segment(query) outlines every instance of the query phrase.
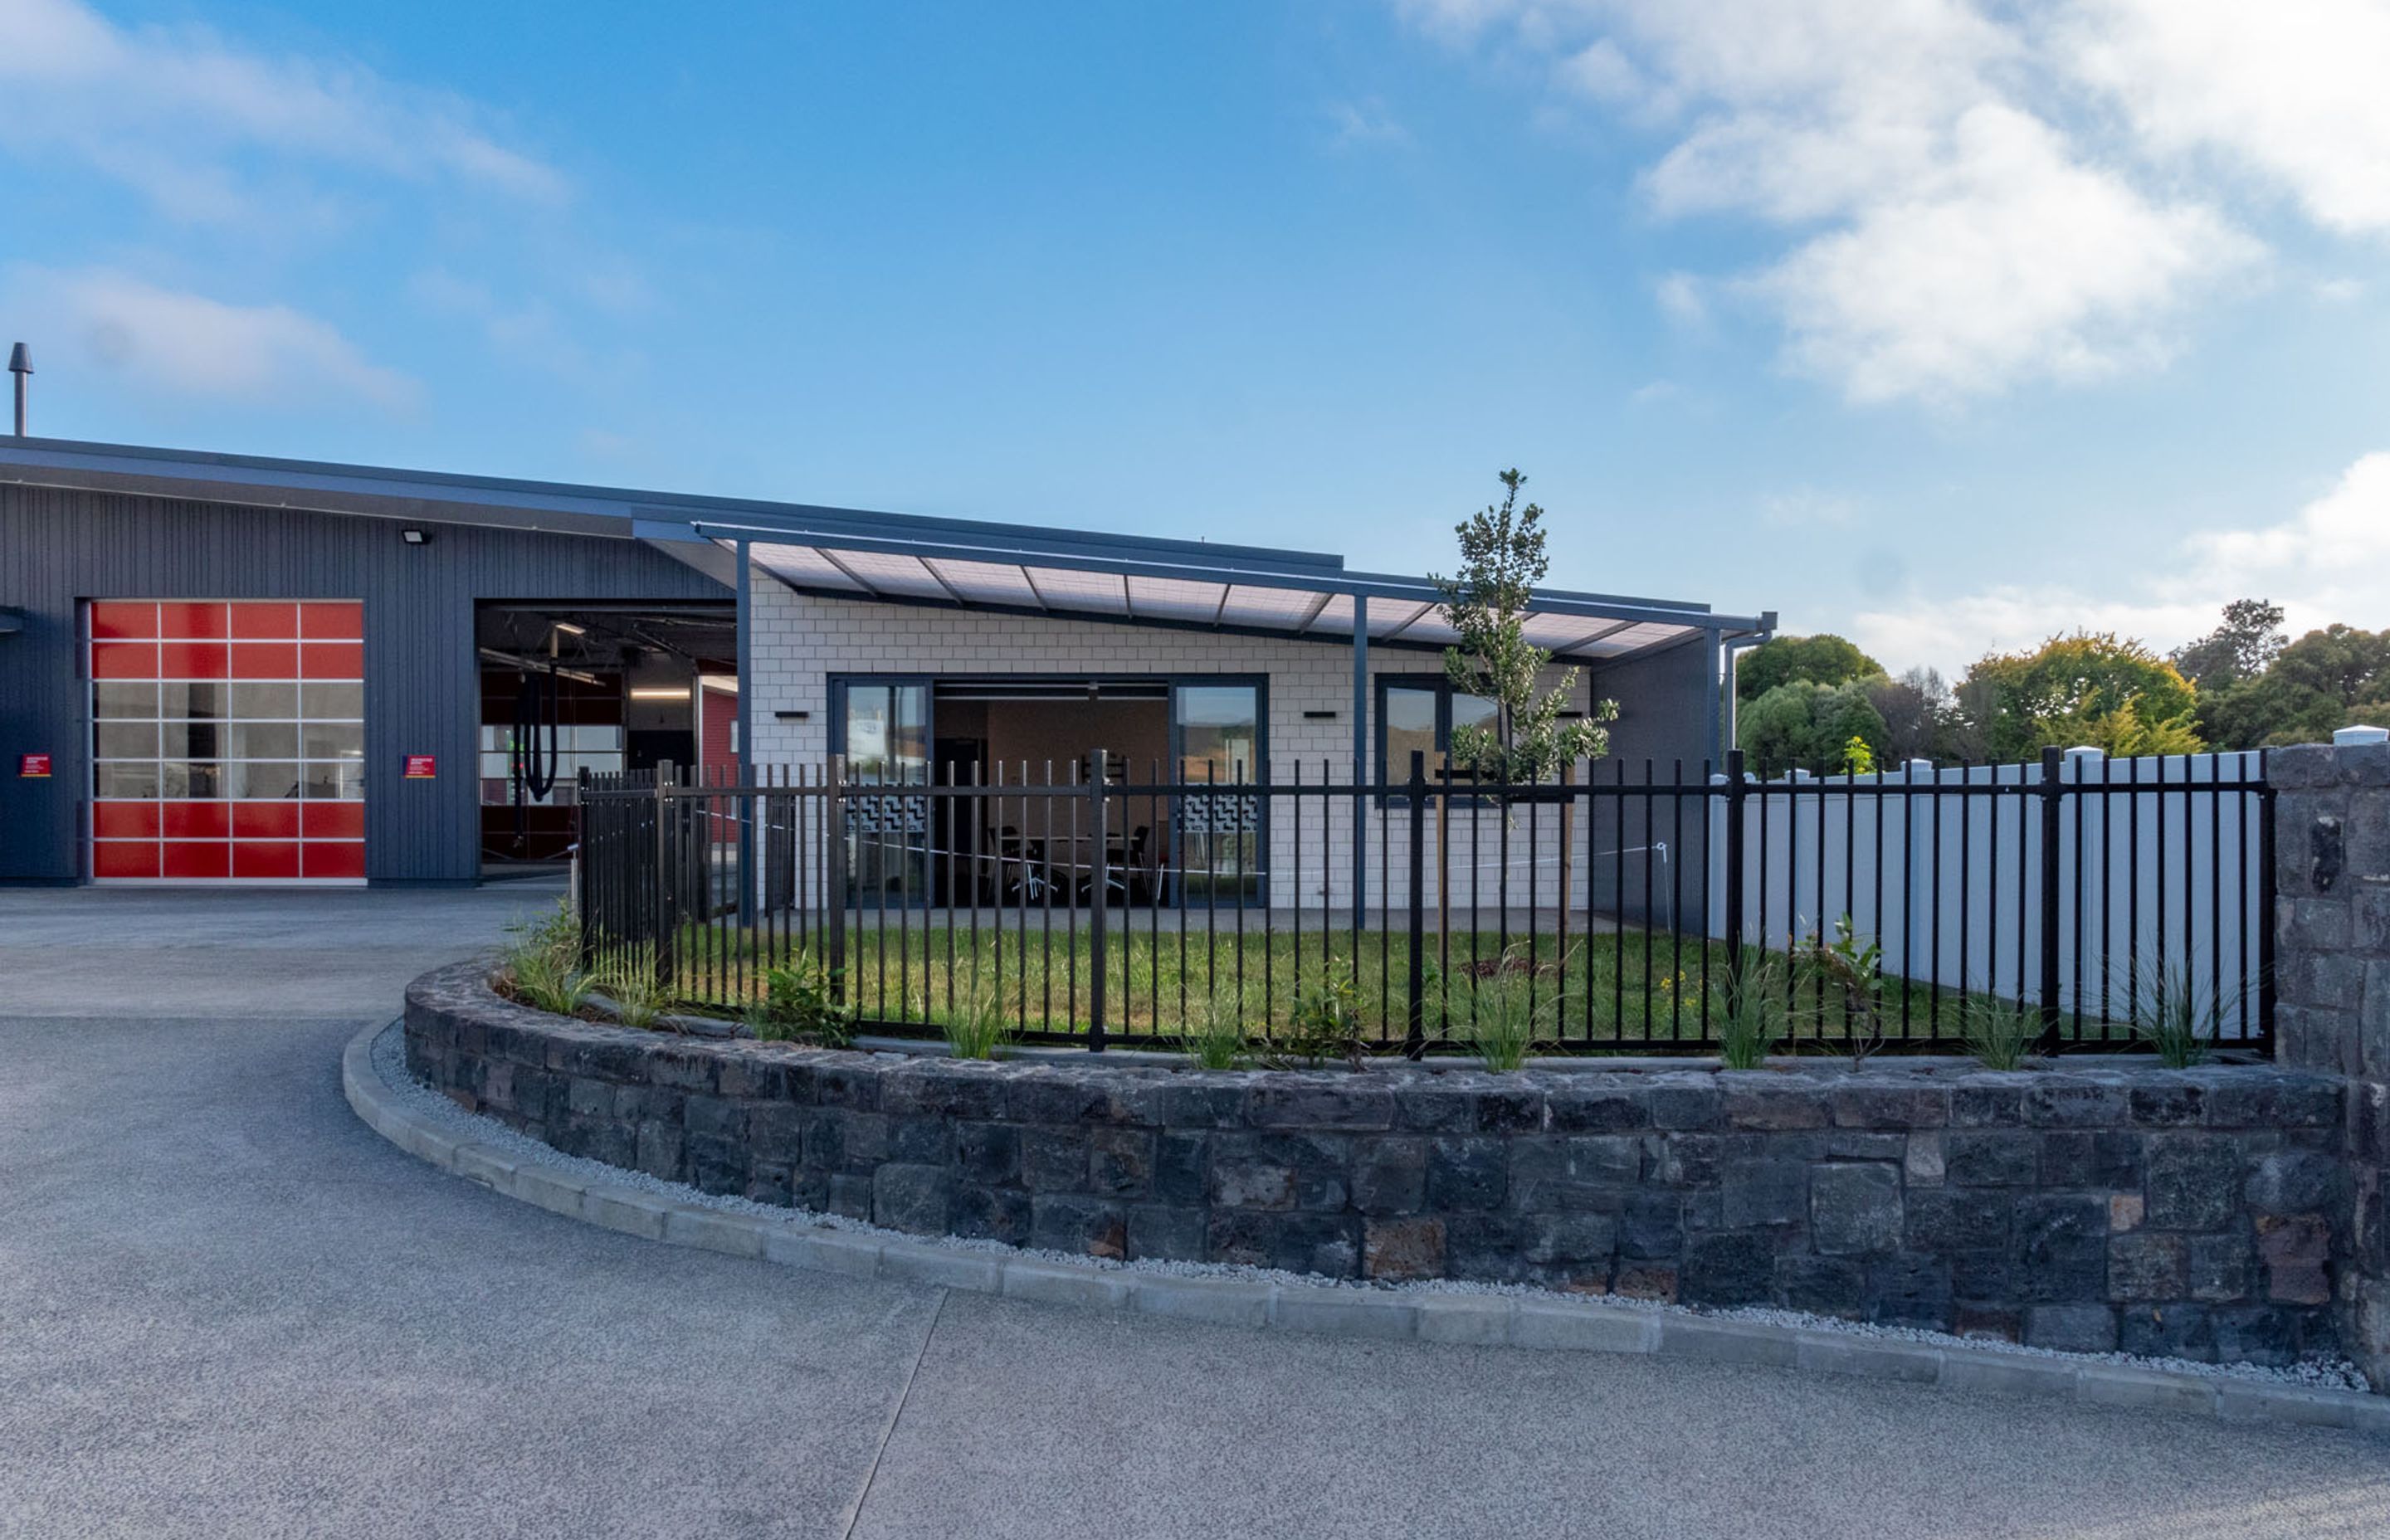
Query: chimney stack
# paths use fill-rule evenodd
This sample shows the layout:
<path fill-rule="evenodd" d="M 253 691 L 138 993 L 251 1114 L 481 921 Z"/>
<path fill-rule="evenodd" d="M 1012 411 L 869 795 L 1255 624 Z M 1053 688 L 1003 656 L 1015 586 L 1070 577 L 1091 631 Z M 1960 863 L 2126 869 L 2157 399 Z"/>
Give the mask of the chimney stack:
<path fill-rule="evenodd" d="M 33 371 L 27 344 L 19 340 L 12 346 L 7 368 L 14 377 L 14 434 L 19 438 L 27 437 L 27 410 L 28 379 Z"/>

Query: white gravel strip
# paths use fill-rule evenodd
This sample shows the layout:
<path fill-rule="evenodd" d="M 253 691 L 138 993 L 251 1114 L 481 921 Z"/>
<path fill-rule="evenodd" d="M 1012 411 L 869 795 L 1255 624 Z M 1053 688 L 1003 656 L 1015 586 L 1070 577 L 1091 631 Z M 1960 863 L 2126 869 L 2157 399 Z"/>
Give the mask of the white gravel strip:
<path fill-rule="evenodd" d="M 1581 1305 L 1585 1297 L 1527 1285 L 1444 1279 L 1391 1284 L 1225 1264 L 1150 1259 L 1125 1262 L 960 1238 L 925 1238 L 844 1216 L 713 1194 L 623 1167 L 565 1154 L 486 1115 L 468 1112 L 445 1096 L 414 1078 L 405 1064 L 402 1026 L 394 1020 L 371 1041 L 371 1066 L 392 1097 L 408 1111 L 465 1141 L 485 1146 L 521 1164 L 534 1164 L 587 1180 L 643 1191 L 662 1200 L 777 1222 L 792 1222 L 914 1247 L 928 1241 L 943 1249 L 1149 1276 L 1224 1279 L 1366 1294 L 1493 1295 Z M 1662 1316 L 1728 1320 L 1867 1341 L 1906 1342 L 2080 1365 L 2103 1364 L 2303 1389 L 2365 1392 L 2370 1387 L 2362 1372 L 2345 1359 L 2315 1359 L 2282 1367 L 2144 1357 L 2122 1353 L 2081 1354 L 1896 1326 L 1875 1325 L 1765 1307 L 1710 1310 L 1607 1295 L 1604 1305 Z"/>

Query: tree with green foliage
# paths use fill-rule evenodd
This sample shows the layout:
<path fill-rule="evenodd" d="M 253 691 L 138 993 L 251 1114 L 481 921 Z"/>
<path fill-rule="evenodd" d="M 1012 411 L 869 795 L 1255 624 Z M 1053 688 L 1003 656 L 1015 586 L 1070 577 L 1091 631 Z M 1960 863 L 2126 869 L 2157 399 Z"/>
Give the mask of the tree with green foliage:
<path fill-rule="evenodd" d="M 2218 747 L 2232 749 L 2324 741 L 2339 727 L 2390 717 L 2390 629 L 2373 633 L 2337 623 L 2306 634 L 2281 649 L 2260 674 L 2238 679 L 2203 699 L 2200 719 L 2204 735 Z"/>
<path fill-rule="evenodd" d="M 1882 757 L 1886 738 L 1885 725 L 1869 699 L 1867 680 L 1827 686 L 1805 680 L 1780 685 L 1738 712 L 1738 745 L 1745 753 L 1747 769 L 1766 778 L 1776 778 L 1796 769 L 1819 774 L 1842 774 L 1851 759 L 1854 740 L 1866 750 L 1870 764 Z"/>
<path fill-rule="evenodd" d="M 2283 649 L 2288 639 L 2280 629 L 2285 615 L 2282 608 L 2264 599 L 2237 599 L 2224 606 L 2222 622 L 2217 629 L 2170 654 L 2178 671 L 2204 695 L 2264 674 Z"/>
<path fill-rule="evenodd" d="M 1805 682 L 1830 687 L 1887 674 L 1884 667 L 1846 639 L 1830 633 L 1811 635 L 1773 637 L 1739 657 L 1736 669 L 1736 694 L 1739 701 L 1752 701 L 1785 683 Z"/>
<path fill-rule="evenodd" d="M 2045 746 L 2094 745 L 2117 752 L 2185 752 L 2204 746 L 2196 729 L 2197 691 L 2174 665 L 2139 642 L 2110 633 L 2080 633 L 2052 637 L 2030 653 L 1986 656 L 1972 666 L 1960 687 L 1959 699 L 1981 737 L 1983 751 L 1994 760 L 2019 761 L 2035 758 Z"/>
<path fill-rule="evenodd" d="M 1459 642 L 1444 652 L 1446 672 L 1455 690 L 1494 700 L 1498 713 L 1492 728 L 1465 725 L 1453 729 L 1450 763 L 1484 779 L 1518 783 L 1541 782 L 1579 759 L 1598 759 L 1609 751 L 1606 724 L 1617 716 L 1615 700 L 1600 700 L 1585 719 L 1562 721 L 1579 674 L 1575 667 L 1562 668 L 1548 689 L 1541 686 L 1551 654 L 1524 639 L 1524 617 L 1548 566 L 1540 507 L 1517 503 L 1526 478 L 1514 468 L 1499 474 L 1506 496 L 1457 526 L 1460 559 L 1457 576 L 1430 578 L 1443 597 L 1443 610 Z"/>

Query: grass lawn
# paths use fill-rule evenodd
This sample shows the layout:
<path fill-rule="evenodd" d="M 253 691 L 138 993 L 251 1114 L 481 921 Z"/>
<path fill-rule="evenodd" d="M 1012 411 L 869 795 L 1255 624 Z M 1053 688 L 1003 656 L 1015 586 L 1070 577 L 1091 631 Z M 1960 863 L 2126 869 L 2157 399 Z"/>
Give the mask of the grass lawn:
<path fill-rule="evenodd" d="M 1616 1046 L 1695 1043 L 1713 1036 L 1728 970 L 1725 944 L 1661 930 L 1570 935 L 1564 956 L 1555 935 L 1507 938 L 1493 930 L 1451 933 L 1423 956 L 1425 1032 L 1430 1038 L 1467 1039 L 1482 993 L 1506 987 L 1533 995 L 1540 1040 L 1556 1046 Z M 1151 931 L 1116 928 L 1107 940 L 1106 1024 L 1111 1037 L 1175 1040 L 1201 1022 L 1212 999 L 1237 1006 L 1252 1037 L 1284 1036 L 1300 986 L 1320 980 L 1324 967 L 1352 983 L 1364 1035 L 1399 1045 L 1405 1036 L 1409 941 L 1400 932 L 1349 932 Z M 1088 933 L 938 924 L 906 930 L 854 927 L 848 932 L 844 983 L 866 1029 L 932 1033 L 988 993 L 1001 995 L 1017 1032 L 1066 1038 L 1086 1033 L 1092 1003 L 1092 941 Z M 737 1012 L 761 995 L 763 968 L 788 959 L 795 944 L 724 923 L 683 930 L 676 988 L 690 1005 Z M 1961 1033 L 1960 991 L 1889 981 L 1882 990 L 1885 1038 L 1956 1038 Z M 1793 1038 L 1831 1041 L 1848 1035 L 1846 1008 L 1836 992 L 1806 980 L 1794 984 Z"/>

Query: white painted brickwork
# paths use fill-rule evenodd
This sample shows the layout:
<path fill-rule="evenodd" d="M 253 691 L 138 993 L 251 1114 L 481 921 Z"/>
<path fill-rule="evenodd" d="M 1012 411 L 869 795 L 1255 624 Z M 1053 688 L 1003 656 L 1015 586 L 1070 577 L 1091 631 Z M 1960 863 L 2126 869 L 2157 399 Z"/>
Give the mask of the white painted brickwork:
<path fill-rule="evenodd" d="M 752 591 L 752 710 L 755 764 L 819 766 L 829 755 L 829 677 L 854 674 L 1260 674 L 1267 676 L 1267 748 L 1272 779 L 1318 781 L 1323 760 L 1331 782 L 1350 781 L 1352 661 L 1346 648 L 1313 642 L 812 597 L 793 592 L 758 571 Z M 1305 799 L 1302 856 L 1297 863 L 1291 801 L 1280 797 L 1271 807 L 1272 903 L 1319 905 L 1324 877 L 1330 906 L 1349 905 L 1352 824 L 1349 800 L 1335 798 L 1324 871 L 1316 799 Z M 1513 905 L 1526 906 L 1530 868 L 1540 861 L 1539 896 L 1548 906 L 1560 866 L 1557 819 L 1547 812 L 1532 842 L 1524 813 L 1515 816 L 1510 864 Z M 1494 905 L 1500 878 L 1498 817 L 1489 813 L 1475 816 L 1484 843 L 1479 879 L 1485 905 Z M 1389 819 L 1389 904 L 1407 905 L 1407 833 L 1399 811 Z M 1373 648 L 1371 674 L 1435 673 L 1442 667 L 1437 654 Z M 1471 859 L 1469 832 L 1456 824 L 1452 839 L 1455 899 L 1468 894 L 1462 873 Z M 1371 906 L 1378 903 L 1380 855 L 1373 811 L 1368 885 Z M 1582 907 L 1587 892 L 1581 856 L 1573 858 L 1572 903 Z M 805 722 L 780 722 L 775 712 L 807 711 Z M 1334 711 L 1334 720 L 1304 720 L 1305 711 Z M 1575 691 L 1581 706 L 1588 691 L 1582 677 Z M 1578 852 L 1586 846 L 1582 821 L 1576 823 Z M 1433 892 L 1435 854 L 1427 853 Z"/>

